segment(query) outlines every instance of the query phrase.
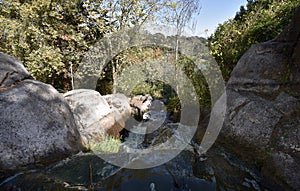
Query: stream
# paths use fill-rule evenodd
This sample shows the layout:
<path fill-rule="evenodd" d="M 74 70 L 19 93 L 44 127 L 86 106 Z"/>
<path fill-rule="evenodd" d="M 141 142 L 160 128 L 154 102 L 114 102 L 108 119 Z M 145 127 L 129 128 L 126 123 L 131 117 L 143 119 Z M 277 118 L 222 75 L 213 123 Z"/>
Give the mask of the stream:
<path fill-rule="evenodd" d="M 260 184 L 261 178 L 254 167 L 248 166 L 223 148 L 219 146 L 213 146 L 207 153 L 205 157 L 196 162 L 192 148 L 188 148 L 184 150 L 176 157 L 170 161 L 162 165 L 156 167 L 145 169 L 129 169 L 117 167 L 106 162 L 93 153 L 80 153 L 72 157 L 44 169 L 38 169 L 29 171 L 21 172 L 7 179 L 0 184 L 0 190 L 58 190 L 106 190 L 155 191 L 177 191 L 182 190 L 186 191 L 211 190 L 267 190 Z"/>
<path fill-rule="evenodd" d="M 195 147 L 188 143 L 186 139 L 178 134 L 178 129 L 180 125 L 175 123 L 166 125 L 160 122 L 167 117 L 163 111 L 152 111 L 151 117 L 150 121 L 141 123 L 133 128 L 127 137 L 125 142 L 120 144 L 119 153 L 112 155 L 94 152 L 80 153 L 57 163 L 41 169 L 36 169 L 17 173 L 13 176 L 8 178 L 0 183 L 0 190 L 9 191 L 46 190 L 93 190 L 106 191 L 110 190 L 139 191 L 188 191 L 211 190 L 268 190 L 264 187 L 262 178 L 255 167 L 244 163 L 238 158 L 220 145 L 215 145 L 205 154 L 200 156 L 195 153 Z M 151 124 L 159 128 L 155 128 L 152 132 L 158 131 L 148 138 L 145 144 L 145 132 L 152 128 L 146 128 Z M 138 165 L 149 168 L 140 168 L 133 169 L 129 163 L 133 161 Z M 115 159 L 110 163 L 106 161 L 105 155 Z M 167 140 L 171 137 L 176 137 L 173 142 L 167 143 Z M 186 143 L 184 150 L 176 145 Z M 113 165 L 119 162 L 126 165 Z M 172 155 L 175 153 L 177 157 L 169 157 Z M 159 133 L 165 134 L 160 138 Z M 143 151 L 142 154 L 136 154 L 141 152 L 135 151 Z"/>

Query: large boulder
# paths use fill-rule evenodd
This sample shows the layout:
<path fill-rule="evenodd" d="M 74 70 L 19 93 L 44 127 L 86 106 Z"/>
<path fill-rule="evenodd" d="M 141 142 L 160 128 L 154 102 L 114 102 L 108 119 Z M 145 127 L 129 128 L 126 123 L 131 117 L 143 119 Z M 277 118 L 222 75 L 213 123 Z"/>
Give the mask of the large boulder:
<path fill-rule="evenodd" d="M 102 137 L 108 135 L 118 138 L 122 130 L 125 126 L 125 122 L 130 115 L 130 110 L 129 101 L 126 96 L 119 94 L 113 95 L 101 96 L 99 92 L 93 90 L 85 89 L 78 89 L 70 91 L 64 94 L 65 99 L 67 100 L 72 110 L 76 120 L 81 135 L 86 147 L 89 148 L 91 143 L 100 141 L 104 138 Z"/>
<path fill-rule="evenodd" d="M 1 79 L 0 100 L 0 172 L 1 176 L 5 175 L 12 170 L 14 170 L 34 164 L 46 164 L 60 160 L 73 154 L 78 152 L 82 149 L 80 136 L 75 123 L 74 118 L 68 104 L 64 99 L 62 95 L 57 92 L 52 86 L 36 81 L 30 79 L 32 78 L 17 59 L 2 53 L 0 55 L 0 75 Z"/>
<path fill-rule="evenodd" d="M 228 146 L 242 156 L 250 161 L 255 161 L 261 168 L 264 175 L 274 181 L 278 182 L 284 189 L 289 189 L 300 190 L 300 138 L 300 76 L 300 29 L 299 25 L 300 19 L 300 8 L 299 8 L 290 26 L 277 38 L 273 40 L 252 46 L 242 57 L 233 71 L 227 85 L 227 110 L 224 125 L 218 140 Z"/>
<path fill-rule="evenodd" d="M 33 79 L 32 77 L 25 68 L 19 60 L 14 57 L 11 56 L 4 53 L 0 52 L 1 65 L 0 66 L 0 88 L 4 88 L 9 87 L 16 84 L 17 83 L 23 81 L 21 80 L 29 79 Z"/>

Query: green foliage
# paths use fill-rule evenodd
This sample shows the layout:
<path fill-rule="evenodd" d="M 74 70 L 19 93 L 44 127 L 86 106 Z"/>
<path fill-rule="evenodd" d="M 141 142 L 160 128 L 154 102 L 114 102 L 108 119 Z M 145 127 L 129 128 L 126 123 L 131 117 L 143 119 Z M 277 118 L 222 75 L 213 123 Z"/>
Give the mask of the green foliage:
<path fill-rule="evenodd" d="M 174 97 L 169 99 L 169 103 L 167 104 L 167 108 L 166 106 L 168 112 L 172 112 L 176 113 L 180 112 L 181 108 L 180 98 L 179 100 L 178 96 Z"/>
<path fill-rule="evenodd" d="M 108 94 L 113 92 L 113 83 L 117 81 L 114 80 L 115 75 L 117 76 L 124 72 L 124 69 L 129 68 L 133 65 L 135 68 L 141 68 L 151 76 L 151 72 L 154 72 L 153 69 L 145 64 L 144 63 L 150 60 L 158 60 L 163 59 L 163 49 L 154 47 L 134 47 L 124 51 L 118 54 L 115 58 L 110 61 L 104 69 L 98 81 L 97 87 L 97 91 L 98 91 L 102 94 Z M 133 95 L 141 94 L 142 92 L 147 93 L 153 95 L 154 91 L 153 82 L 145 83 L 147 82 L 143 81 L 139 84 L 140 88 L 136 87 L 133 91 Z M 159 82 L 155 82 L 155 86 L 160 86 Z M 126 83 L 131 84 L 127 80 Z M 138 78 L 138 76 L 135 77 Z M 149 84 L 152 83 L 152 85 Z"/>
<path fill-rule="evenodd" d="M 99 153 L 117 153 L 119 151 L 119 147 L 121 143 L 122 142 L 118 139 L 112 137 L 108 135 L 102 135 L 102 137 L 101 141 L 98 142 L 94 141 L 90 141 L 89 145 L 91 150 L 94 152 Z"/>
<path fill-rule="evenodd" d="M 201 107 L 205 107 L 209 108 L 211 103 L 210 100 L 211 99 L 209 90 L 208 85 L 205 78 L 201 72 L 201 70 L 196 71 L 194 70 L 196 67 L 194 62 L 185 56 L 181 55 L 179 58 L 178 63 L 179 68 L 182 68 L 184 72 L 187 76 L 191 82 L 194 88 L 198 98 L 198 102 Z"/>
<path fill-rule="evenodd" d="M 151 81 L 143 82 L 137 85 L 133 90 L 131 94 L 131 96 L 139 95 L 143 95 L 148 94 L 156 98 L 169 98 L 173 96 L 171 95 L 175 95 L 174 91 L 172 91 L 172 88 L 166 84 L 157 80 L 155 80 Z"/>
<path fill-rule="evenodd" d="M 28 70 L 36 79 L 53 85 L 57 88 L 66 89 L 70 89 L 70 84 L 72 75 L 71 70 L 75 72 L 77 67 L 84 55 L 86 51 L 106 33 L 115 31 L 141 24 L 147 20 L 151 19 L 163 22 L 172 15 L 171 12 L 179 9 L 182 4 L 181 0 L 174 1 L 168 0 L 162 0 L 154 1 L 150 0 L 132 1 L 123 0 L 119 1 L 113 0 L 106 1 L 84 0 L 73 0 L 75 1 L 63 0 L 54 1 L 52 0 L 2 0 L 0 3 L 0 51 L 13 55 L 20 59 Z"/>
<path fill-rule="evenodd" d="M 154 68 L 152 63 L 156 63 L 156 67 L 165 62 L 172 64 L 177 70 L 181 70 L 185 76 L 189 79 L 189 81 L 194 88 L 198 100 L 198 104 L 202 107 L 210 107 L 210 95 L 208 86 L 205 79 L 200 70 L 195 71 L 196 66 L 192 60 L 181 54 L 180 53 L 177 62 L 174 50 L 157 47 L 134 47 L 123 52 L 111 61 L 118 65 L 117 74 L 118 77 L 125 73 L 133 73 L 127 77 L 134 76 L 134 81 L 130 83 L 130 79 L 125 78 L 126 82 L 125 84 L 117 84 L 122 90 L 126 90 L 133 85 L 135 85 L 133 89 L 129 92 L 131 96 L 142 94 L 149 94 L 156 98 L 165 98 L 169 100 L 168 111 L 180 112 L 181 104 L 180 100 L 188 103 L 193 99 L 193 95 L 185 95 L 179 99 L 178 95 L 179 91 L 186 92 L 191 92 L 191 89 L 184 89 L 189 87 L 189 85 L 184 85 L 182 80 L 180 80 L 180 76 L 176 76 L 175 73 L 171 73 L 171 78 L 177 78 L 180 82 L 178 87 L 172 87 L 164 81 L 157 79 L 152 79 L 153 76 L 165 76 L 168 72 L 166 68 Z M 110 85 L 103 85 L 113 81 L 112 63 L 107 66 L 98 82 L 99 87 L 102 87 L 99 90 L 101 94 L 111 93 L 113 89 L 105 89 Z M 139 76 L 141 71 L 145 76 Z M 203 57 L 207 56 L 204 52 Z M 143 80 L 139 82 L 140 78 Z M 139 70 L 137 72 L 133 70 Z M 110 88 L 114 88 L 111 85 Z"/>
<path fill-rule="evenodd" d="M 234 19 L 231 19 L 219 25 L 214 34 L 209 37 L 211 52 L 220 66 L 225 80 L 228 80 L 233 69 L 242 55 L 249 49 L 251 45 L 267 41 L 272 39 L 282 32 L 284 28 L 288 25 L 296 9 L 300 4 L 300 0 L 248 0 L 247 7 L 241 7 L 239 12 L 236 15 Z"/>
<path fill-rule="evenodd" d="M 63 0 L 58 1 L 38 0 L 27 1 L 15 0 L 3 0 L 0 5 L 0 24 L 1 34 L 0 51 L 13 55 L 21 60 L 32 75 L 38 80 L 55 85 L 58 88 L 66 88 L 63 86 L 68 86 L 69 70 L 71 64 L 75 66 L 79 63 L 83 52 L 87 50 L 89 44 L 93 43 L 103 35 L 107 29 L 104 19 L 101 18 L 104 13 L 99 11 L 99 17 L 92 20 L 90 18 L 91 11 L 84 7 L 80 0 L 71 1 Z"/>

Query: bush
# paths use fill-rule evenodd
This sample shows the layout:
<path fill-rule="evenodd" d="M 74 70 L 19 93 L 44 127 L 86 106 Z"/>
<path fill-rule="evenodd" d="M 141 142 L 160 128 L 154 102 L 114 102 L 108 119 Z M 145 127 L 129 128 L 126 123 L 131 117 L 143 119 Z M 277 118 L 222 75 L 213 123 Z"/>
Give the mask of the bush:
<path fill-rule="evenodd" d="M 101 141 L 97 142 L 95 141 L 90 141 L 90 150 L 91 150 L 96 153 L 117 153 L 119 151 L 119 147 L 121 143 L 121 141 L 120 140 L 115 138 L 108 135 L 102 135 L 102 137 Z"/>

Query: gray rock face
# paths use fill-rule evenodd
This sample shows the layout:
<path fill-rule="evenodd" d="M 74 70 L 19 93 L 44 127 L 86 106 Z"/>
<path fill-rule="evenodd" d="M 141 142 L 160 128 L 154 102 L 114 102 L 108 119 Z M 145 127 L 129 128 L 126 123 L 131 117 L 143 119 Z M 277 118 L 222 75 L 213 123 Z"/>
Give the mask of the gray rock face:
<path fill-rule="evenodd" d="M 225 120 L 225 125 L 222 131 L 225 135 L 236 141 L 244 144 L 245 145 L 253 145 L 258 148 L 263 149 L 267 148 L 273 132 L 273 131 L 283 115 L 274 107 L 272 102 L 250 93 L 248 94 L 250 95 L 240 94 L 238 92 L 227 90 L 228 105 L 227 116 Z"/>
<path fill-rule="evenodd" d="M 64 94 L 65 99 L 67 100 L 72 110 L 76 120 L 81 135 L 84 141 L 85 146 L 89 148 L 90 141 L 100 141 L 104 135 L 108 134 L 115 137 L 119 137 L 119 133 L 125 126 L 125 122 L 130 115 L 130 110 L 129 101 L 124 95 L 118 94 L 117 95 L 101 96 L 97 91 L 85 89 L 76 89 L 78 90 L 73 90 Z"/>
<path fill-rule="evenodd" d="M 293 48 L 291 43 L 285 43 L 275 42 L 271 41 L 260 44 L 250 46 L 252 47 L 242 56 L 237 65 L 234 69 L 230 78 L 227 85 L 228 88 L 239 90 L 239 91 L 244 90 L 249 92 L 269 94 L 269 95 L 278 93 L 280 90 L 280 86 L 285 83 L 288 73 L 288 62 L 290 58 L 290 54 Z"/>
<path fill-rule="evenodd" d="M 223 128 L 220 135 L 219 141 L 230 146 L 234 150 L 250 160 L 254 160 L 261 165 L 264 173 L 273 180 L 277 181 L 285 188 L 300 190 L 300 184 L 299 180 L 300 174 L 299 166 L 300 162 L 300 100 L 299 102 L 300 94 L 300 58 L 300 29 L 299 25 L 300 17 L 300 7 L 290 26 L 277 38 L 271 41 L 252 46 L 242 57 L 233 71 L 227 85 L 227 112 Z"/>
<path fill-rule="evenodd" d="M 0 88 L 3 88 L 11 86 L 25 79 L 33 79 L 31 75 L 30 75 L 24 67 L 19 60 L 14 57 L 11 56 L 4 53 L 0 52 Z"/>
<path fill-rule="evenodd" d="M 0 151 L 0 171 L 12 170 L 24 166 L 31 164 L 55 162 L 81 150 L 80 138 L 73 116 L 67 103 L 64 99 L 52 86 L 39 82 L 31 80 L 25 80 L 14 86 L 0 91 Z M 8 63 L 0 63 L 3 65 Z"/>
<path fill-rule="evenodd" d="M 277 176 L 275 177 L 279 180 L 276 181 L 284 180 L 285 185 L 286 183 L 285 190 L 299 190 L 299 176 L 300 166 L 299 159 L 292 155 L 279 151 L 275 151 L 270 153 L 270 160 L 264 165 L 264 169 L 262 169 L 266 171 L 266 176 L 272 177 Z"/>

